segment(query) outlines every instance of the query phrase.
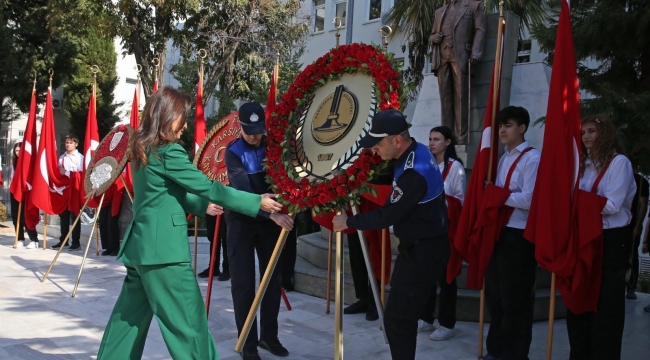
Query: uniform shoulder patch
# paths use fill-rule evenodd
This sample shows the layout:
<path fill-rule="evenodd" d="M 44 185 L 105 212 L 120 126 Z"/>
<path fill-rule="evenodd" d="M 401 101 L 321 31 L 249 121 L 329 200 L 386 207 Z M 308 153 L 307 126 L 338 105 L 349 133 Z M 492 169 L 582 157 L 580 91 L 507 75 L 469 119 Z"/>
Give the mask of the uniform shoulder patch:
<path fill-rule="evenodd" d="M 393 189 L 390 199 L 391 203 L 395 203 L 400 200 L 403 195 L 403 191 L 398 187 L 396 185 Z"/>
<path fill-rule="evenodd" d="M 415 153 L 413 150 L 408 156 L 406 161 L 405 163 L 404 170 L 409 169 L 413 169 L 414 167 Z"/>

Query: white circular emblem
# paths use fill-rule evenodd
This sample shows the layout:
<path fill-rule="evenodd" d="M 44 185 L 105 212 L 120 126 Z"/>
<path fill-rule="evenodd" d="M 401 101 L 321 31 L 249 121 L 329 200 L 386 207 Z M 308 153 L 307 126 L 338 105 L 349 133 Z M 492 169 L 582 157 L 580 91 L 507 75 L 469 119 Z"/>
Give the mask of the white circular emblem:
<path fill-rule="evenodd" d="M 250 116 L 249 120 L 254 123 L 255 121 L 256 123 L 259 119 L 258 115 L 254 113 Z"/>

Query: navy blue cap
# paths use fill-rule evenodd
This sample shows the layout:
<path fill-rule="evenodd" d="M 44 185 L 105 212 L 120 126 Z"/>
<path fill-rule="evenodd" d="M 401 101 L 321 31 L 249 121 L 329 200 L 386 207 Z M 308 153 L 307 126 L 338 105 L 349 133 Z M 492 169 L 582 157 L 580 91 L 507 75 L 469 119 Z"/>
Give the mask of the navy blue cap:
<path fill-rule="evenodd" d="M 404 115 L 400 112 L 393 109 L 383 111 L 379 112 L 374 115 L 371 121 L 371 127 L 367 135 L 364 136 L 359 142 L 360 146 L 364 148 L 371 148 L 379 143 L 384 138 L 388 136 L 400 134 L 408 129 L 408 124 Z"/>
<path fill-rule="evenodd" d="M 263 134 L 266 132 L 265 119 L 265 113 L 263 107 L 258 103 L 253 102 L 249 102 L 244 104 L 240 106 L 239 111 L 239 119 L 242 126 L 242 131 L 247 135 L 254 135 Z"/>

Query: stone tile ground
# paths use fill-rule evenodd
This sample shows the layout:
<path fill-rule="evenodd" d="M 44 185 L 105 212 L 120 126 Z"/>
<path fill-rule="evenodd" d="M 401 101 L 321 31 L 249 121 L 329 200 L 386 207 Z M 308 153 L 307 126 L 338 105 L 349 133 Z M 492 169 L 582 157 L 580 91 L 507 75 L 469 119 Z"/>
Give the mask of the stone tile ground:
<path fill-rule="evenodd" d="M 56 253 L 51 250 L 12 249 L 13 237 L 9 230 L 0 235 L 0 360 L 95 359 L 105 325 L 120 290 L 125 272 L 125 268 L 112 257 L 96 256 L 93 243 L 82 276 L 79 290 L 75 298 L 71 296 L 83 253 L 63 251 L 45 283 L 39 282 Z M 287 359 L 333 359 L 333 312 L 326 316 L 324 300 L 291 291 L 288 296 L 294 310 L 288 311 L 282 303 L 279 319 L 281 340 L 291 353 Z M 344 320 L 344 349 L 346 359 L 359 359 L 388 360 L 390 356 L 377 322 L 367 322 L 362 315 L 345 315 Z M 223 360 L 241 359 L 233 349 L 237 338 L 229 282 L 215 282 L 212 297 L 209 325 Z M 435 342 L 428 339 L 428 333 L 418 334 L 417 359 L 425 360 L 448 359 L 476 359 L 478 329 L 476 323 L 457 323 L 457 336 L 447 341 Z M 650 296 L 641 293 L 636 301 L 627 301 L 623 359 L 628 360 L 648 358 L 650 350 L 650 313 L 644 313 L 642 307 L 650 302 Z M 148 335 L 143 359 L 170 359 L 158 326 L 154 320 Z M 534 323 L 534 337 L 530 354 L 530 360 L 545 360 L 547 322 Z M 555 337 L 553 348 L 553 359 L 568 359 L 568 344 L 565 321 L 557 320 L 554 327 Z M 199 272 L 208 265 L 208 246 L 206 238 L 199 241 Z M 280 359 L 262 350 L 260 354 L 263 359 Z M 205 295 L 207 281 L 199 278 L 200 286 Z M 48 235 L 56 236 L 56 229 L 48 227 Z"/>

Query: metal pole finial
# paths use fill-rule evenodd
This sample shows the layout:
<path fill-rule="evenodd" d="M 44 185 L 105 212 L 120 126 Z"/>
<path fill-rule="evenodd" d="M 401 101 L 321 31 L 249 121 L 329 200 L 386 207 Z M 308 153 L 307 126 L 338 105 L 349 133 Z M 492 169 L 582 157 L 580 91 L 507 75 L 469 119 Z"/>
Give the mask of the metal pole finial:
<path fill-rule="evenodd" d="M 340 47 L 339 46 L 340 40 L 340 30 L 342 27 L 342 19 L 338 16 L 333 19 L 332 24 L 334 24 L 334 26 L 336 31 L 335 35 L 336 39 L 336 48 Z"/>
<path fill-rule="evenodd" d="M 49 79 L 49 88 L 52 89 L 52 81 L 54 72 L 53 68 L 51 68 L 48 70 L 49 76 L 50 74 Z"/>
<path fill-rule="evenodd" d="M 393 32 L 391 27 L 387 25 L 384 25 L 378 29 L 378 31 L 382 37 L 383 45 L 386 51 L 387 51 L 388 42 L 388 38 L 391 36 L 392 32 Z"/>

